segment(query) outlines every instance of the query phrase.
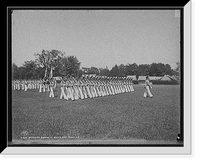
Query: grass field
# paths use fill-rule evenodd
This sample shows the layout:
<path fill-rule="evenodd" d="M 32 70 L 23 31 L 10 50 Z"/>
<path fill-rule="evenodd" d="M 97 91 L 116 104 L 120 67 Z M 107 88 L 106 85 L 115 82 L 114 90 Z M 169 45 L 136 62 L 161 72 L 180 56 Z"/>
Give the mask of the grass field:
<path fill-rule="evenodd" d="M 157 141 L 176 141 L 176 137 L 180 130 L 180 86 L 176 85 L 154 85 L 152 92 L 154 96 L 153 98 L 143 98 L 144 87 L 136 84 L 134 92 L 120 94 L 112 96 L 94 98 L 75 101 L 68 101 L 59 99 L 60 94 L 60 90 L 59 86 L 55 91 L 56 98 L 48 98 L 49 93 L 40 93 L 36 90 L 20 91 L 16 90 L 12 92 L 12 136 L 14 140 L 25 140 L 28 136 L 30 140 L 65 140 L 134 140 Z"/>

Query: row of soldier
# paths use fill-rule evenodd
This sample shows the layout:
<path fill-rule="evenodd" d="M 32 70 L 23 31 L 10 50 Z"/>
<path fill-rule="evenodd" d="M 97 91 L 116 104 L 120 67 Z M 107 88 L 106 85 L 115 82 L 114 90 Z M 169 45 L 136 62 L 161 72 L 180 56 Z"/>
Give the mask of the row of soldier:
<path fill-rule="evenodd" d="M 104 78 L 99 76 L 95 77 L 85 78 L 83 77 L 78 79 L 72 78 L 73 77 L 61 81 L 61 90 L 60 99 L 73 100 L 84 99 L 97 97 L 101 97 L 105 96 L 118 94 L 121 93 L 130 92 L 134 91 L 134 87 L 132 82 L 126 78 L 107 78 L 109 77 Z"/>
<path fill-rule="evenodd" d="M 12 83 L 12 89 L 15 90 L 22 90 L 26 91 L 30 89 L 30 90 L 35 89 L 39 89 L 39 92 L 49 92 L 50 90 L 50 83 L 47 83 L 52 80 L 48 80 L 45 79 L 41 80 L 13 80 Z M 54 79 L 53 81 L 54 85 L 54 89 L 56 87 L 56 83 Z"/>
<path fill-rule="evenodd" d="M 22 90 L 27 91 L 29 89 L 39 89 L 40 81 L 41 80 L 16 80 L 12 81 L 12 89 L 15 90 Z"/>
<path fill-rule="evenodd" d="M 98 76 L 96 77 L 82 77 L 77 79 L 77 78 L 72 77 L 64 78 L 61 82 L 61 88 L 60 99 L 71 100 L 75 101 L 74 100 L 90 98 L 107 96 L 109 95 L 113 95 L 121 93 L 130 92 L 134 91 L 134 86 L 131 80 L 131 79 L 119 77 L 104 77 Z M 13 81 L 13 89 L 16 90 L 22 90 L 26 91 L 29 89 L 39 89 L 39 92 L 50 92 L 49 97 L 55 97 L 54 93 L 54 89 L 55 89 L 57 85 L 56 81 L 52 78 L 45 78 L 47 79 L 39 80 L 17 80 Z"/>

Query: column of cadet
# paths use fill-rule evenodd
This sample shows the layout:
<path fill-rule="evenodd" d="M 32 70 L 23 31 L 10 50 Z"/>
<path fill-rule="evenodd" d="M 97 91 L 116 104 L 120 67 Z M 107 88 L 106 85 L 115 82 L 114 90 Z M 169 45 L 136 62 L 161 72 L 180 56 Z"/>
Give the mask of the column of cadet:
<path fill-rule="evenodd" d="M 35 80 L 13 80 L 12 83 L 12 89 L 15 90 L 21 90 L 26 91 L 34 89 L 39 89 L 39 92 L 49 92 L 51 90 L 50 87 L 56 88 L 56 82 L 53 78 L 51 79 Z"/>
<path fill-rule="evenodd" d="M 117 77 L 104 77 L 99 76 L 95 77 L 90 77 L 88 78 L 84 77 L 77 79 L 73 78 L 69 78 L 61 81 L 61 90 L 60 99 L 71 100 L 85 99 L 89 98 L 102 97 L 110 95 L 113 95 L 121 93 L 130 92 L 134 91 L 134 85 L 132 81 L 130 79 Z"/>
<path fill-rule="evenodd" d="M 106 77 L 96 76 L 94 77 L 82 77 L 80 78 L 68 77 L 61 80 L 60 94 L 59 97 L 60 99 L 71 100 L 85 99 L 90 98 L 101 97 L 123 93 L 130 92 L 134 91 L 134 85 L 131 79 L 124 77 Z M 16 80 L 12 81 L 12 86 L 13 90 L 22 90 L 26 91 L 30 89 L 38 89 L 40 93 L 47 92 L 49 92 L 49 97 L 55 97 L 54 93 L 54 89 L 57 87 L 57 83 L 55 79 L 51 78 L 46 78 L 42 80 Z"/>

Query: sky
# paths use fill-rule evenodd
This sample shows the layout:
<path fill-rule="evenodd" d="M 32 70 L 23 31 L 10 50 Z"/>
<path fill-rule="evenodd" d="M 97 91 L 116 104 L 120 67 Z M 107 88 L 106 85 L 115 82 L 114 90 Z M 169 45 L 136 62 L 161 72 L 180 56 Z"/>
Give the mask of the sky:
<path fill-rule="evenodd" d="M 176 68 L 176 62 L 180 61 L 180 12 L 177 10 L 170 9 L 172 10 L 14 10 L 12 14 L 12 62 L 19 66 L 23 65 L 24 61 L 35 60 L 34 53 L 41 53 L 43 49 L 46 50 L 58 50 L 65 53 L 65 56 L 75 55 L 81 63 L 81 67 L 91 67 L 104 68 L 107 66 L 110 70 L 114 65 L 138 63 L 136 64 L 144 64 L 159 63 L 170 64 L 172 68 Z"/>

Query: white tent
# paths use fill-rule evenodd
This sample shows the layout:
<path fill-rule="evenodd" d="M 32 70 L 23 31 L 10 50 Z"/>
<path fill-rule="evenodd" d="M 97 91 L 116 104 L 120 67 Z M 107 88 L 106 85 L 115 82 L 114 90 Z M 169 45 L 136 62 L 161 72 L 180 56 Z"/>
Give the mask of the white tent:
<path fill-rule="evenodd" d="M 159 80 L 166 81 L 170 81 L 174 79 L 169 76 L 170 75 L 165 75 Z"/>
<path fill-rule="evenodd" d="M 145 81 L 146 80 L 146 76 L 139 76 L 138 79 L 140 81 Z"/>

